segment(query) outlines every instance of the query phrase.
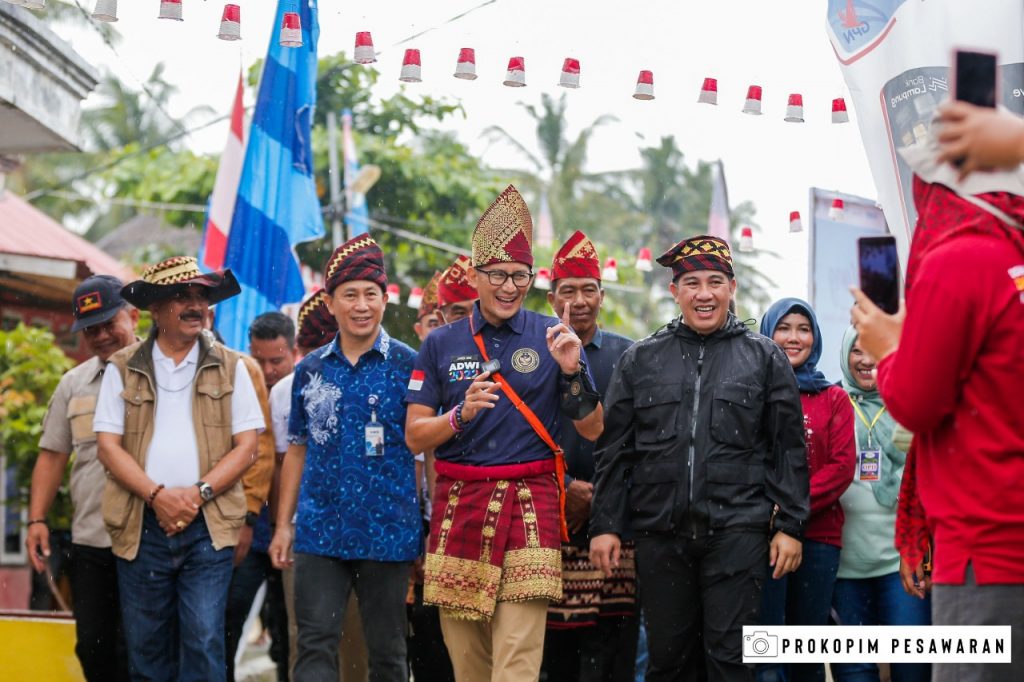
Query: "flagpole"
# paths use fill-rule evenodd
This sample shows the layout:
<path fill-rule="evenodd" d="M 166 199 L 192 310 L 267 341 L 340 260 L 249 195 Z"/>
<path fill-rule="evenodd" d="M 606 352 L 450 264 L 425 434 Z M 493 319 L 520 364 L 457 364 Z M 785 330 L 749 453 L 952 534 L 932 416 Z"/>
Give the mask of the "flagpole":
<path fill-rule="evenodd" d="M 332 234 L 333 244 L 336 249 L 345 241 L 344 236 L 342 219 L 343 211 L 341 203 L 341 191 L 340 182 L 341 172 L 338 154 L 338 137 L 337 118 L 335 112 L 327 111 L 326 118 L 328 131 L 329 157 L 329 187 L 331 203 L 330 211 L 332 223 Z"/>

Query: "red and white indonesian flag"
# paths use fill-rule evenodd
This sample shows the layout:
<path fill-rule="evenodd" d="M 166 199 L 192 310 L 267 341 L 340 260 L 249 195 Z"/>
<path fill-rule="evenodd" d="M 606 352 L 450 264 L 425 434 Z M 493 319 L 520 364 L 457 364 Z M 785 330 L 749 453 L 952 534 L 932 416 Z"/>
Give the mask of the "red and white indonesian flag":
<path fill-rule="evenodd" d="M 410 379 L 408 386 L 408 390 L 418 391 L 422 390 L 425 377 L 425 374 L 423 370 L 413 370 Z"/>
<path fill-rule="evenodd" d="M 225 254 L 239 187 L 245 151 L 245 131 L 243 96 L 243 77 L 240 72 L 231 117 L 231 126 L 226 146 L 219 163 L 201 250 L 202 256 L 202 264 L 207 268 L 216 270 L 224 267 Z"/>

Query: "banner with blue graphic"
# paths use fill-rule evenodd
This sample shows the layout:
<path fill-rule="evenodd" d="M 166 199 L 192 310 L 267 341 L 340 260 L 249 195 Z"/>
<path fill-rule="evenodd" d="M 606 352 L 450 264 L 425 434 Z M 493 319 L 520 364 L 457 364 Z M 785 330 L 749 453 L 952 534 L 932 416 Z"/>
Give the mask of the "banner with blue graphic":
<path fill-rule="evenodd" d="M 303 299 L 305 291 L 298 260 L 294 252 L 295 244 L 324 236 L 324 226 L 314 178 L 311 126 L 316 99 L 317 49 L 319 30 L 316 0 L 280 0 L 266 60 L 260 81 L 225 258 L 225 266 L 232 270 L 242 285 L 242 294 L 217 305 L 217 328 L 228 346 L 243 350 L 248 348 L 248 326 L 257 315 Z M 278 33 L 285 11 L 298 11 L 301 19 L 303 46 L 295 48 L 280 46 Z"/>

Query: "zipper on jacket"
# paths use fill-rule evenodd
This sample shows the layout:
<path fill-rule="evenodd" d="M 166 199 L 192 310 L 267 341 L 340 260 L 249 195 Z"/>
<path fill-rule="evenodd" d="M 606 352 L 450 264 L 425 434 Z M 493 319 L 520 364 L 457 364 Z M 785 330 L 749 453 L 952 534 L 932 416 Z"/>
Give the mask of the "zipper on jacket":
<path fill-rule="evenodd" d="M 691 538 L 696 539 L 697 533 L 695 514 L 693 506 L 693 491 L 695 452 L 695 440 L 698 423 L 698 413 L 700 401 L 701 375 L 705 349 L 704 343 L 702 340 L 699 349 L 696 381 L 694 385 L 694 396 L 689 446 L 688 451 L 688 512 L 691 522 Z"/>

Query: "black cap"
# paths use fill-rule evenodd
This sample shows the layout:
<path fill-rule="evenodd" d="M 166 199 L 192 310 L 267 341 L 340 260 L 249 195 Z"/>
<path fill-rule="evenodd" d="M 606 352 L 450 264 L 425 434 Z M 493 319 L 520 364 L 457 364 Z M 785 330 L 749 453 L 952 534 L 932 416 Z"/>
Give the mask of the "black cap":
<path fill-rule="evenodd" d="M 123 284 L 118 278 L 107 275 L 97 275 L 84 280 L 74 291 L 72 304 L 75 320 L 71 328 L 71 332 L 77 332 L 88 327 L 106 322 L 115 316 L 126 304 L 120 293 Z"/>

